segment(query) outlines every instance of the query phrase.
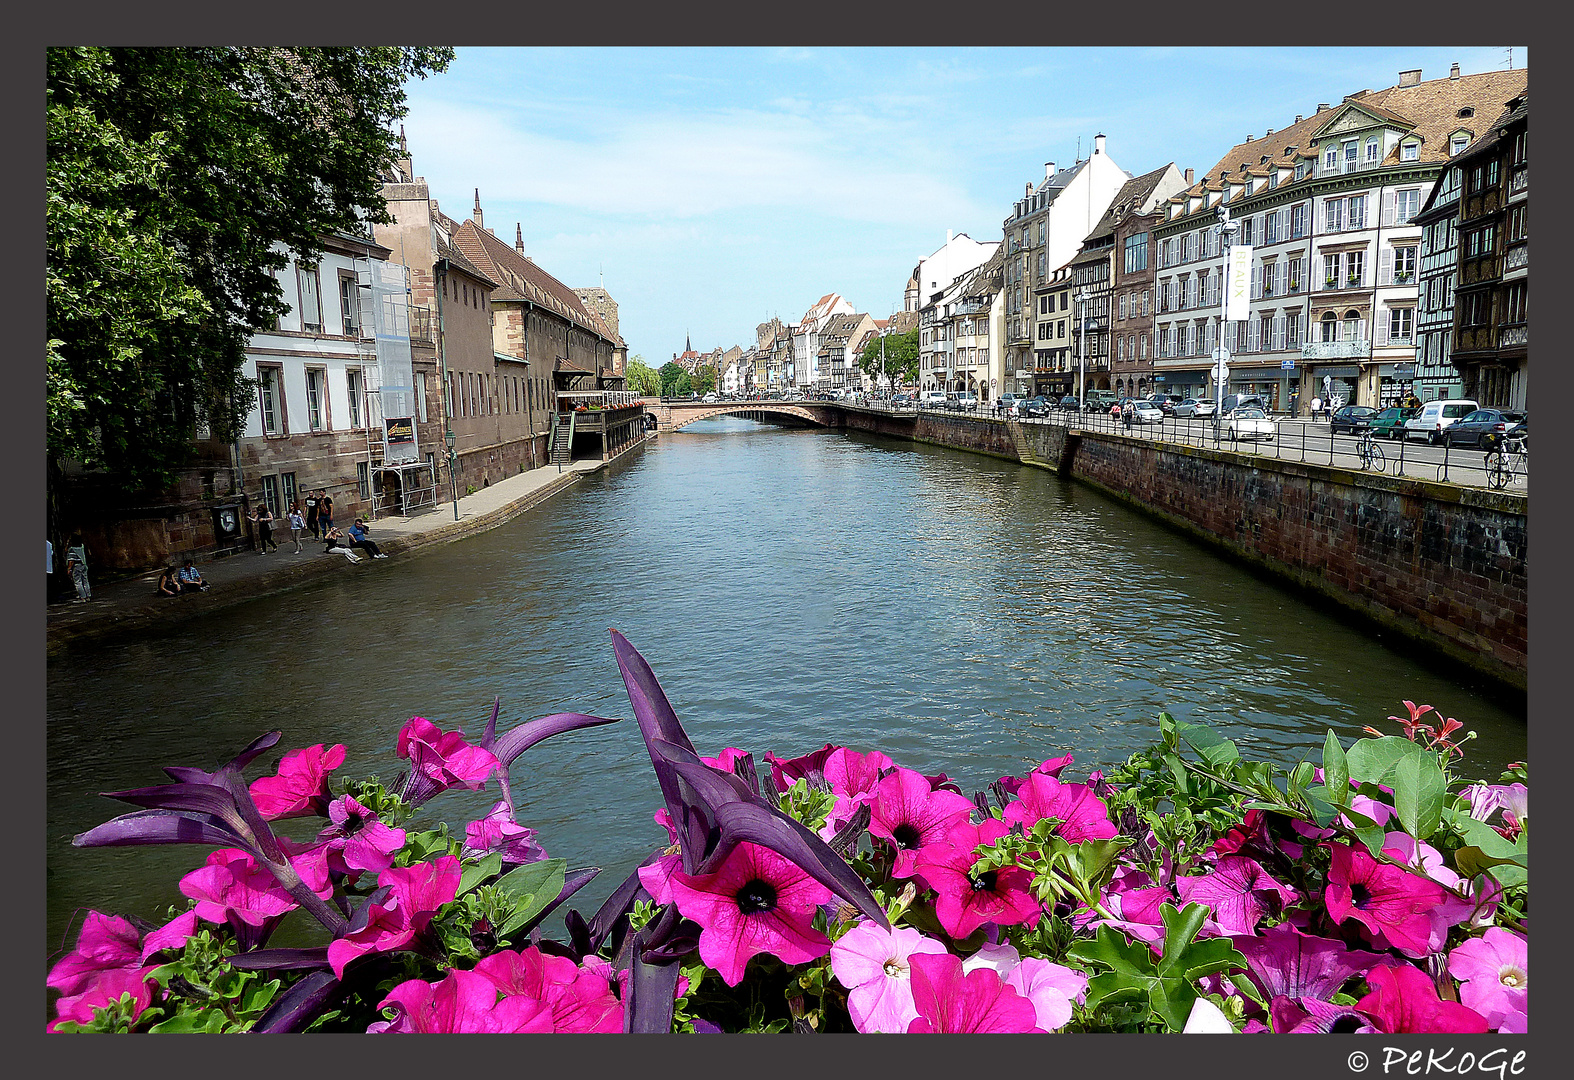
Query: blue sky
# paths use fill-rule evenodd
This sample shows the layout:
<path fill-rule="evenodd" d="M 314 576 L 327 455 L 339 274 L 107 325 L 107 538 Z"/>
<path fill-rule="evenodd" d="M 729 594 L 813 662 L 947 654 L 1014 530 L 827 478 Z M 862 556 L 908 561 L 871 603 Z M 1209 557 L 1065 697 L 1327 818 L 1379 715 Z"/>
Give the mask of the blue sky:
<path fill-rule="evenodd" d="M 795 320 L 824 293 L 838 292 L 879 318 L 900 307 L 903 286 L 918 259 L 944 244 L 947 229 L 993 240 L 1026 181 L 1042 179 L 1046 160 L 1068 166 L 1103 132 L 1113 161 L 1134 175 L 1164 165 L 1205 169 L 1235 143 L 1356 91 L 1392 86 L 1401 70 L 1420 67 L 1423 79 L 1445 77 L 1454 61 L 1468 74 L 1507 66 L 1507 47 L 1451 48 L 855 48 L 641 49 L 539 48 L 461 49 L 447 73 L 411 83 L 405 127 L 415 167 L 448 215 L 468 217 L 479 186 L 487 226 L 510 242 L 520 221 L 527 255 L 572 288 L 603 283 L 620 305 L 621 331 L 633 352 L 659 367 L 692 335 L 695 349 L 751 344 L 755 325 L 773 315 Z M 1513 48 L 1513 64 L 1525 66 L 1525 48 Z"/>

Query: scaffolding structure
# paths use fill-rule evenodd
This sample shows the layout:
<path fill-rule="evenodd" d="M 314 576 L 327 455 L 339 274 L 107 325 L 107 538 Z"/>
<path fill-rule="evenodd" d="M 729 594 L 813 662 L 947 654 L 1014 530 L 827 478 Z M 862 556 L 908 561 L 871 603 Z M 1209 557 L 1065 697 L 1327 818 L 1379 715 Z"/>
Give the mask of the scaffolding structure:
<path fill-rule="evenodd" d="M 367 257 L 355 259 L 361 334 L 358 351 L 366 362 L 362 367 L 362 409 L 366 443 L 363 496 L 370 501 L 370 518 L 391 514 L 405 515 L 436 505 L 436 479 L 434 463 L 421 458 L 417 438 L 417 406 L 409 340 L 408 269 L 400 265 L 376 262 Z M 388 418 L 409 421 L 409 439 L 390 446 Z"/>

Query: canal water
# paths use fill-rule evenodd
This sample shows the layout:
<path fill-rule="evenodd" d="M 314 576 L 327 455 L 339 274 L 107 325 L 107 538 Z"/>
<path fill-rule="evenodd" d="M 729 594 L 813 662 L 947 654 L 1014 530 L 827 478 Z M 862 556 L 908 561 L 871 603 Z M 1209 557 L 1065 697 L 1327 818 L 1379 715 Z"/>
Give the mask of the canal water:
<path fill-rule="evenodd" d="M 1065 751 L 1076 754 L 1070 776 L 1114 763 L 1153 740 L 1159 710 L 1212 725 L 1241 742 L 1245 753 L 1290 762 L 1317 754 L 1329 725 L 1349 743 L 1369 724 L 1394 733 L 1403 698 L 1433 705 L 1478 732 L 1466 763 L 1485 777 L 1526 754 L 1524 700 L 1458 681 L 1457 668 L 1414 659 L 1365 630 L 1094 491 L 1036 468 L 904 441 L 717 419 L 669 436 L 503 527 L 396 564 L 192 620 L 179 629 L 73 650 L 48 669 L 48 924 L 52 949 L 74 937 L 73 917 L 86 907 L 153 918 L 179 899 L 176 880 L 205 859 L 202 847 L 73 850 L 69 837 L 129 808 L 94 793 L 160 783 L 164 764 L 214 766 L 272 727 L 285 731 L 281 748 L 344 741 L 351 750 L 343 774 L 396 776 L 395 733 L 414 714 L 477 737 L 498 694 L 505 724 L 560 710 L 623 717 L 625 722 L 540 743 L 512 771 L 522 814 L 553 855 L 605 869 L 575 904 L 587 913 L 666 835 L 651 819 L 661 800 L 606 634 L 615 626 L 647 657 L 702 755 L 733 746 L 790 757 L 833 742 L 883 750 L 905 765 L 958 777 L 966 791 Z M 496 786 L 435 799 L 425 819 L 446 818 L 457 831 L 490 808 Z"/>

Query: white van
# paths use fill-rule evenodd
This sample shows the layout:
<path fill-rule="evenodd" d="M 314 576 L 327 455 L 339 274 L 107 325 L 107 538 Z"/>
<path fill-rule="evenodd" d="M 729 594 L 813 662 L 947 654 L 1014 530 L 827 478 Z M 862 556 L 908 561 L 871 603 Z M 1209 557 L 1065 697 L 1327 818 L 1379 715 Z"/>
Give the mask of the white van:
<path fill-rule="evenodd" d="M 946 406 L 948 394 L 944 391 L 938 390 L 922 391 L 919 401 L 920 407 L 929 408 L 942 408 Z"/>
<path fill-rule="evenodd" d="M 1440 399 L 1423 404 L 1418 414 L 1405 421 L 1405 439 L 1423 439 L 1434 445 L 1441 441 L 1441 431 L 1478 408 L 1477 401 L 1466 399 Z"/>

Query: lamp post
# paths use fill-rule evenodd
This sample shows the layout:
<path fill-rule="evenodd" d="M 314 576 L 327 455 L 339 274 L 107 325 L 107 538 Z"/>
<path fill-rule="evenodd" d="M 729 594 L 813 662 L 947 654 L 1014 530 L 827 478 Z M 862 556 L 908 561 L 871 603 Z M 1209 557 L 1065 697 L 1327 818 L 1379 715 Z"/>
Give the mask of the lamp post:
<path fill-rule="evenodd" d="M 457 501 L 456 462 L 455 450 L 457 438 L 449 422 L 445 427 L 444 439 L 447 453 L 452 501 L 455 521 L 459 520 Z"/>
<path fill-rule="evenodd" d="M 1087 295 L 1085 291 L 1079 290 L 1075 297 L 1078 311 L 1079 357 L 1079 411 L 1086 413 L 1086 361 L 1085 348 L 1086 316 L 1085 311 Z"/>

